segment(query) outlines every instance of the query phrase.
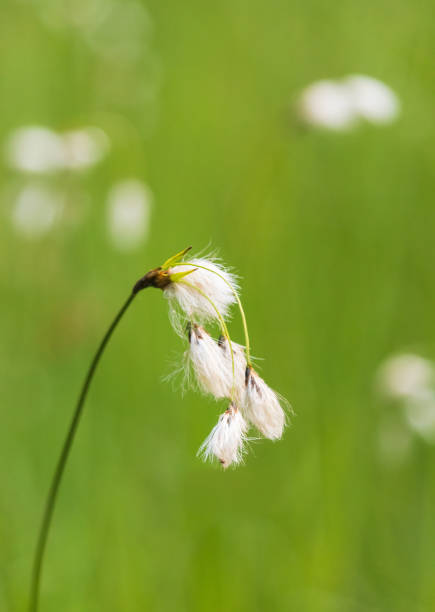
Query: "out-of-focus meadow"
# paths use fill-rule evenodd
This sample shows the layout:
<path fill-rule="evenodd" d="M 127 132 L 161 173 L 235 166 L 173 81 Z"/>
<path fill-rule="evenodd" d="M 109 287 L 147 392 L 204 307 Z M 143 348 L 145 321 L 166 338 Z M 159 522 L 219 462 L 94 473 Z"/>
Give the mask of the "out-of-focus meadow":
<path fill-rule="evenodd" d="M 326 3 L 246 0 L 168 2 L 131 0 L 2 0 L 0 23 L 0 147 L 0 281 L 1 285 L 0 350 L 0 611 L 12 612 L 25 610 L 34 545 L 49 481 L 82 379 L 96 345 L 136 279 L 188 244 L 199 250 L 211 244 L 240 274 L 253 347 L 267 381 L 291 401 L 295 414 L 282 442 L 255 442 L 243 467 L 225 472 L 194 457 L 223 406 L 190 391 L 184 396 L 161 378 L 179 363 L 185 346 L 170 327 L 162 294 L 151 290 L 140 295 L 117 331 L 97 375 L 60 492 L 47 551 L 41 601 L 43 612 L 195 612 L 289 610 L 297 612 L 427 612 L 435 608 L 435 413 L 433 365 L 435 358 L 434 273 L 435 251 L 435 138 L 433 70 L 435 24 L 430 0 Z M 304 125 L 296 115 L 298 93 L 318 79 L 340 79 L 352 74 L 366 74 L 389 84 L 400 102 L 400 114 L 388 124 L 361 123 L 345 131 Z M 230 326 L 236 340 L 244 341 L 238 315 Z"/>

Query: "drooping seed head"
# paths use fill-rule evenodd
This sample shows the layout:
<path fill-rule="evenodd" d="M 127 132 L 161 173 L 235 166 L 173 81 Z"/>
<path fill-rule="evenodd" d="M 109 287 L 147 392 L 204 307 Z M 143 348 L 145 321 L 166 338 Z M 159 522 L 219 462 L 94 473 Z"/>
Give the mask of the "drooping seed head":
<path fill-rule="evenodd" d="M 245 378 L 245 391 L 243 403 L 243 409 L 247 419 L 267 438 L 272 439 L 280 439 L 282 435 L 286 420 L 285 413 L 281 405 L 277 395 L 251 367 L 247 367 Z"/>
<path fill-rule="evenodd" d="M 204 328 L 197 325 L 189 325 L 189 347 L 186 353 L 188 363 L 192 368 L 198 385 L 203 392 L 212 394 L 216 399 L 230 397 L 232 385 L 232 372 L 227 365 L 227 357 L 224 350 L 219 345 L 206 331 Z"/>
<path fill-rule="evenodd" d="M 225 468 L 233 463 L 238 463 L 242 460 L 244 442 L 248 440 L 246 433 L 251 423 L 266 437 L 273 440 L 281 438 L 286 420 L 281 399 L 251 367 L 250 345 L 245 314 L 239 298 L 236 278 L 218 262 L 210 258 L 196 258 L 184 260 L 189 248 L 171 257 L 161 266 L 152 270 L 136 283 L 133 294 L 148 286 L 160 288 L 169 302 L 171 322 L 179 335 L 184 336 L 188 328 L 189 348 L 185 352 L 184 366 L 177 371 L 185 371 L 185 383 L 189 381 L 189 375 L 193 372 L 198 386 L 203 392 L 212 394 L 216 399 L 229 398 L 231 403 L 199 450 L 204 459 L 217 457 Z M 231 305 L 235 302 L 239 304 L 245 333 L 246 348 L 231 341 L 225 320 L 228 316 Z M 218 322 L 223 334 L 218 341 L 214 340 L 204 328 L 205 322 Z"/>
<path fill-rule="evenodd" d="M 246 434 L 248 427 L 239 410 L 231 403 L 229 407 L 224 413 L 220 415 L 218 422 L 200 448 L 197 453 L 205 460 L 217 458 L 224 468 L 226 468 L 233 463 L 238 464 L 243 460 L 244 444 L 247 441 Z"/>

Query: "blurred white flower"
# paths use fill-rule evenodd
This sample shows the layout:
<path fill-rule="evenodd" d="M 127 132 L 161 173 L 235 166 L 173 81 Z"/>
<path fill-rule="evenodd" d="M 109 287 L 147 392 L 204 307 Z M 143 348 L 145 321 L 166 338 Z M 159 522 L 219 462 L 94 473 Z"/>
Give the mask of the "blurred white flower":
<path fill-rule="evenodd" d="M 345 80 L 345 84 L 349 92 L 350 100 L 355 112 L 366 120 L 376 124 L 387 123 L 393 122 L 398 116 L 400 112 L 400 104 L 397 96 L 392 89 L 382 82 L 369 76 L 359 75 L 351 75 Z"/>
<path fill-rule="evenodd" d="M 56 191 L 40 185 L 34 184 L 30 184 L 19 191 L 12 209 L 12 224 L 16 231 L 25 237 L 30 238 L 38 238 L 43 236 L 49 232 L 55 224 L 62 213 L 64 205 L 64 197 Z"/>
<path fill-rule="evenodd" d="M 50 173 L 63 170 L 79 170 L 90 167 L 100 161 L 107 153 L 110 147 L 109 139 L 102 129 L 95 127 L 87 127 L 66 132 L 61 134 L 42 126 L 20 127 L 13 131 L 6 142 L 5 155 L 10 166 L 19 171 L 34 173 Z"/>
<path fill-rule="evenodd" d="M 299 110 L 302 119 L 308 123 L 313 125 L 335 130 L 341 130 L 346 129 L 352 126 L 356 118 L 355 111 L 350 98 L 346 86 L 331 80 L 321 80 L 310 85 L 301 93 L 299 103 Z"/>
<path fill-rule="evenodd" d="M 110 190 L 107 201 L 107 215 L 108 233 L 113 245 L 119 250 L 126 251 L 136 248 L 145 240 L 148 232 L 152 202 L 152 194 L 148 187 L 141 181 L 134 179 L 117 182 Z"/>
<path fill-rule="evenodd" d="M 378 374 L 378 381 L 383 392 L 392 397 L 403 398 L 417 394 L 423 389 L 430 385 L 434 382 L 434 366 L 430 361 L 418 355 L 412 354 L 399 354 L 391 357 L 384 362 L 379 369 Z"/>
<path fill-rule="evenodd" d="M 6 143 L 5 153 L 7 161 L 11 167 L 24 172 L 39 173 L 53 172 L 62 168 L 64 164 L 64 149 L 62 139 L 57 133 L 50 129 L 42 126 L 26 126 L 14 130 L 10 135 Z"/>
<path fill-rule="evenodd" d="M 105 132 L 99 128 L 93 127 L 88 127 L 63 133 L 62 137 L 63 141 L 65 166 L 70 169 L 75 170 L 85 169 L 96 164 L 106 155 L 109 150 L 110 146 L 109 140 Z"/>
<path fill-rule="evenodd" d="M 399 402 L 402 413 L 402 426 L 421 436 L 426 442 L 435 443 L 435 365 L 430 361 L 418 355 L 412 354 L 401 354 L 389 358 L 379 368 L 377 378 L 378 386 L 384 394 Z"/>
<path fill-rule="evenodd" d="M 423 389 L 412 397 L 408 398 L 403 407 L 404 412 L 407 422 L 411 429 L 425 439 L 428 443 L 435 443 L 435 391 L 428 389 Z"/>
<path fill-rule="evenodd" d="M 393 90 L 381 81 L 365 75 L 351 75 L 341 80 L 321 80 L 313 83 L 303 90 L 299 96 L 298 109 L 301 119 L 308 124 L 333 130 L 346 130 L 354 126 L 362 119 L 378 125 L 393 122 L 398 116 L 400 112 L 400 102 Z"/>

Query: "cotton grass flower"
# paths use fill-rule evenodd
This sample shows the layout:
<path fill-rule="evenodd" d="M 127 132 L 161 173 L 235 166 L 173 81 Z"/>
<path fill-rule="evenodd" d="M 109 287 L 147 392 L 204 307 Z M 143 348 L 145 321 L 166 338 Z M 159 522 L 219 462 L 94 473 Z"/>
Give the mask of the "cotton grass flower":
<path fill-rule="evenodd" d="M 161 289 L 170 300 L 176 301 L 189 319 L 188 331 L 189 343 L 187 360 L 193 368 L 197 382 L 202 390 L 228 402 L 228 406 L 197 453 L 206 460 L 217 459 L 224 468 L 241 463 L 249 440 L 247 435 L 250 425 L 254 425 L 266 438 L 275 439 L 281 438 L 285 422 L 285 415 L 277 395 L 252 368 L 249 337 L 246 319 L 234 277 L 223 265 L 205 257 L 188 259 L 189 247 L 171 257 L 160 266 L 151 270 L 135 283 L 130 294 L 104 335 L 86 374 L 72 417 L 53 476 L 46 503 L 35 553 L 29 608 L 30 612 L 37 612 L 42 565 L 49 531 L 60 484 L 80 420 L 87 395 L 99 362 L 114 331 L 138 293 L 149 287 Z M 236 303 L 239 308 L 245 336 L 245 347 L 232 342 L 226 322 L 231 306 Z M 219 325 L 222 337 L 216 342 L 201 324 L 201 319 Z"/>
<path fill-rule="evenodd" d="M 200 389 L 213 395 L 216 399 L 227 398 L 232 402 L 232 406 L 240 410 L 249 424 L 254 426 L 265 437 L 274 440 L 281 438 L 286 420 L 285 413 L 278 396 L 252 368 L 249 340 L 245 316 L 238 293 L 238 287 L 234 277 L 226 268 L 207 258 L 191 258 L 188 263 L 180 260 L 176 257 L 174 261 L 169 260 L 162 273 L 165 279 L 162 289 L 169 299 L 175 301 L 189 320 L 188 326 L 189 346 L 187 353 L 187 364 L 191 366 Z M 230 339 L 226 322 L 231 307 L 235 302 L 239 305 L 244 325 L 246 348 L 234 342 Z M 222 335 L 217 343 L 207 332 L 204 327 L 196 321 L 216 322 L 221 326 Z M 210 457 L 212 453 L 201 453 L 205 458 Z M 213 429 L 212 436 L 221 431 Z"/>
<path fill-rule="evenodd" d="M 274 440 L 281 438 L 286 422 L 285 412 L 279 397 L 253 369 L 246 318 L 238 292 L 238 288 L 234 276 L 222 265 L 207 257 L 187 259 L 188 248 L 165 262 L 161 267 L 151 271 L 138 282 L 135 289 L 140 290 L 142 285 L 160 288 L 169 299 L 171 304 L 175 303 L 188 320 L 187 331 L 189 346 L 185 354 L 185 361 L 188 381 L 191 369 L 199 388 L 217 399 L 228 399 L 233 409 L 241 413 L 247 426 L 253 426 L 265 437 Z M 236 303 L 239 307 L 245 334 L 245 347 L 231 340 L 226 322 L 230 313 L 230 307 Z M 219 324 L 222 335 L 217 343 L 204 328 L 205 322 Z M 221 431 L 223 418 L 215 428 L 202 450 L 214 447 L 212 441 Z M 239 432 L 240 447 L 243 446 L 245 430 L 234 426 L 231 439 Z M 203 457 L 208 458 L 216 453 L 211 451 L 201 453 Z M 176 325 L 177 332 L 183 331 L 182 325 Z M 225 466 L 231 464 L 226 455 Z M 225 420 L 234 414 L 230 411 Z"/>

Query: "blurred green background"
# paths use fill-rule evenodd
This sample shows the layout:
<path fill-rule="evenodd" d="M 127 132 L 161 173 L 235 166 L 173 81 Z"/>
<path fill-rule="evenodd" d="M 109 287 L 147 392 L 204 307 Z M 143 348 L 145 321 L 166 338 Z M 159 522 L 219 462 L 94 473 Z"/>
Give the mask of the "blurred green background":
<path fill-rule="evenodd" d="M 410 349 L 435 360 L 434 273 L 435 249 L 435 141 L 433 64 L 435 37 L 432 2 L 302 2 L 243 0 L 200 2 L 3 0 L 0 12 L 0 136 L 2 147 L 14 129 L 39 124 L 60 132 L 88 124 L 103 129 L 112 146 L 102 162 L 83 172 L 63 172 L 35 179 L 10 168 L 3 155 L 0 167 L 0 280 L 1 284 L 0 351 L 0 611 L 25 610 L 34 545 L 49 482 L 86 368 L 105 329 L 138 277 L 189 243 L 198 251 L 211 244 L 240 274 L 254 353 L 262 358 L 262 376 L 290 401 L 296 414 L 282 442 L 255 442 L 244 466 L 226 471 L 202 462 L 194 455 L 224 407 L 191 391 L 184 396 L 161 378 L 180 360 L 184 345 L 169 326 L 166 303 L 157 290 L 141 293 L 117 331 L 95 379 L 56 508 L 43 577 L 41 612 L 168 611 L 423 612 L 435 609 L 435 447 L 416 435 L 406 456 L 392 462 L 379 445 L 380 426 L 391 407 L 376 394 L 376 371 L 388 355 Z M 391 126 L 362 125 L 346 134 L 302 128 L 291 113 L 296 95 L 310 82 L 358 72 L 387 82 L 401 99 L 402 114 Z M 148 237 L 132 250 L 115 249 L 107 233 L 106 197 L 114 182 L 131 178 L 143 181 L 153 194 Z M 14 193 L 32 179 L 60 188 L 66 199 L 62 220 L 44 235 L 30 238 L 16 230 L 11 221 Z M 244 341 L 238 316 L 231 327 L 235 340 Z"/>

